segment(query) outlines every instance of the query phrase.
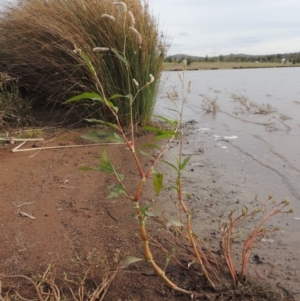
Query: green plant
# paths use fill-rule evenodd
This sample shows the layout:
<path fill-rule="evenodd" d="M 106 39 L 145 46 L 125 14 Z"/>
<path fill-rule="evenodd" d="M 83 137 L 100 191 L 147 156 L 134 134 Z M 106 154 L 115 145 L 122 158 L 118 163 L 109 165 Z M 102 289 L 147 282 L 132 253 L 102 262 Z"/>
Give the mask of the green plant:
<path fill-rule="evenodd" d="M 177 114 L 177 120 L 171 120 L 163 116 L 156 116 L 167 124 L 164 128 L 153 126 L 145 126 L 144 129 L 153 132 L 157 140 L 164 140 L 163 145 L 150 145 L 159 151 L 154 157 L 136 147 L 135 134 L 134 104 L 139 94 L 150 85 L 154 83 L 155 79 L 153 75 L 149 74 L 149 81 L 140 86 L 134 75 L 130 73 L 130 60 L 125 52 L 126 40 L 121 51 L 104 47 L 95 47 L 94 51 L 104 52 L 112 51 L 118 60 L 124 64 L 128 72 L 128 79 L 132 81 L 135 87 L 124 94 L 117 93 L 107 96 L 103 84 L 87 54 L 79 49 L 75 49 L 85 62 L 93 76 L 96 88 L 95 92 L 86 92 L 75 96 L 66 101 L 66 103 L 81 101 L 87 99 L 98 102 L 104 106 L 114 118 L 114 122 L 96 119 L 88 119 L 88 121 L 103 124 L 117 131 L 111 135 L 113 139 L 123 142 L 131 153 L 138 172 L 139 178 L 136 189 L 132 192 L 127 189 L 124 175 L 113 165 L 104 149 L 97 168 L 86 167 L 82 169 L 105 172 L 115 176 L 116 183 L 107 187 L 112 191 L 108 197 L 117 197 L 123 194 L 131 201 L 139 224 L 139 235 L 142 242 L 145 260 L 151 265 L 156 274 L 162 278 L 168 286 L 179 292 L 192 295 L 193 292 L 178 286 L 167 276 L 165 272 L 170 260 L 175 258 L 177 251 L 176 246 L 180 246 L 188 256 L 193 258 L 189 263 L 187 268 L 194 264 L 198 264 L 202 274 L 213 289 L 217 289 L 216 282 L 221 282 L 218 260 L 209 250 L 205 244 L 199 240 L 193 231 L 191 219 L 192 213 L 185 202 L 189 195 L 184 193 L 182 185 L 182 174 L 190 160 L 190 156 L 184 158 L 182 149 L 184 140 L 183 117 L 184 109 L 192 86 L 189 81 L 186 88 L 184 73 L 179 73 L 182 94 L 180 103 L 176 102 L 172 93 L 168 92 L 169 99 L 173 102 L 175 109 L 170 109 Z M 146 224 L 147 219 L 154 216 L 149 204 L 142 198 L 142 191 L 146 182 L 152 177 L 155 193 L 159 194 L 163 186 L 163 175 L 156 170 L 157 165 L 160 161 L 172 168 L 175 174 L 174 186 L 170 187 L 175 190 L 179 206 L 179 220 L 167 220 L 167 228 L 172 228 L 174 232 L 179 234 L 185 243 L 178 240 L 175 234 L 172 234 L 176 245 L 170 251 L 152 238 L 149 234 Z M 231 247 L 233 229 L 242 221 L 255 214 L 257 210 L 250 213 L 245 209 L 240 216 L 234 219 L 230 213 L 228 223 L 222 225 L 222 240 L 224 256 L 231 275 L 234 287 L 238 281 L 237 274 L 232 262 Z M 266 221 L 275 214 L 284 212 L 283 208 L 289 203 L 284 202 L 274 206 L 274 211 L 264 216 L 261 222 L 245 241 L 243 255 L 243 268 L 241 274 L 241 279 L 243 278 L 249 258 L 250 250 L 256 238 L 267 232 L 261 229 Z M 130 132 L 126 133 L 119 118 L 119 109 L 114 99 L 121 99 L 128 105 L 130 114 Z M 162 160 L 162 156 L 174 139 L 178 139 L 179 153 L 174 162 Z M 153 254 L 151 241 L 167 255 L 165 267 L 160 266 Z M 149 156 L 151 164 L 144 171 L 139 155 Z M 121 6 L 123 15 L 129 14 L 124 2 L 118 2 L 117 5 Z M 125 266 L 141 259 L 134 257 L 125 260 Z M 138 31 L 133 27 L 138 40 L 142 42 Z"/>

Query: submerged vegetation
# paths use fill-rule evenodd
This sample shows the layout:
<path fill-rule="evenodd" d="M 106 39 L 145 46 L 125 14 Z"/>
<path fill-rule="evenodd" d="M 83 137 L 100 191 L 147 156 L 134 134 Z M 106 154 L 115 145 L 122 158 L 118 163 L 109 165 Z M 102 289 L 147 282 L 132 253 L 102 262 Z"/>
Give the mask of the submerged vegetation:
<path fill-rule="evenodd" d="M 82 91 L 95 91 L 94 76 L 86 65 L 83 58 L 72 50 L 79 49 L 88 55 L 101 81 L 107 95 L 114 93 L 123 94 L 129 91 L 136 91 L 137 88 L 130 78 L 134 77 L 142 87 L 146 82 L 150 73 L 158 79 L 160 73 L 166 49 L 163 37 L 159 34 L 156 20 L 149 14 L 147 2 L 142 4 L 139 0 L 129 1 L 128 10 L 135 16 L 132 20 L 131 15 L 123 16 L 121 7 L 114 5 L 113 1 L 105 0 L 98 1 L 86 0 L 64 0 L 60 1 L 26 0 L 14 4 L 10 4 L 1 12 L 0 25 L 0 60 L 2 72 L 6 72 L 11 77 L 17 79 L 17 87 L 23 97 L 28 97 L 32 102 L 32 107 L 43 109 L 64 108 L 64 114 L 70 114 L 79 118 L 93 117 L 108 120 L 112 117 L 104 106 L 96 102 L 83 102 L 66 106 L 61 103 L 66 99 Z M 141 91 L 134 103 L 133 110 L 134 121 L 144 123 L 148 121 L 151 115 L 158 86 L 158 82 L 154 85 L 148 86 Z M 118 106 L 121 123 L 129 122 L 129 108 L 123 98 L 115 98 L 114 103 Z M 130 63 L 127 67 L 114 54 L 115 49 L 126 51 L 126 56 L 130 58 Z M 101 45 L 109 50 L 101 52 L 93 52 L 93 48 Z M 133 23 L 139 35 L 131 29 Z"/>

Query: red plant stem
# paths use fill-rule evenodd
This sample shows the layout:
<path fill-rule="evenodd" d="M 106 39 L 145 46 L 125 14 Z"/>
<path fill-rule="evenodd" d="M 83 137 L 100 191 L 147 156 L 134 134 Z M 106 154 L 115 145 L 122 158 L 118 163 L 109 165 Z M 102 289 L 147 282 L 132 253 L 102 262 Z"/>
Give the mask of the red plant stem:
<path fill-rule="evenodd" d="M 263 218 L 259 224 L 254 230 L 246 241 L 245 241 L 242 253 L 242 264 L 241 275 L 242 279 L 245 273 L 245 272 L 248 265 L 251 249 L 253 248 L 254 241 L 256 237 L 262 234 L 261 229 L 264 225 L 270 218 L 276 214 L 281 213 L 285 213 L 281 210 L 287 205 L 284 203 L 280 203 L 273 208 L 269 214 Z M 264 205 L 266 204 L 262 204 L 262 211 L 264 211 Z M 265 231 L 263 234 L 264 234 L 270 231 Z"/>
<path fill-rule="evenodd" d="M 119 131 L 121 135 L 125 141 L 127 146 L 128 146 L 132 153 L 141 178 L 144 178 L 144 174 L 137 156 L 135 150 L 134 139 L 133 126 L 133 122 L 131 119 L 131 131 L 132 141 L 129 141 L 124 132 L 117 113 L 114 110 L 109 104 L 106 97 L 105 92 L 101 83 L 98 77 L 99 76 L 95 76 L 96 81 L 101 93 L 104 100 L 106 106 L 113 115 L 116 121 Z M 131 117 L 132 119 L 132 101 L 130 98 Z"/>
<path fill-rule="evenodd" d="M 179 287 L 174 283 L 166 276 L 164 271 L 157 265 L 153 258 L 151 251 L 149 247 L 149 242 L 147 233 L 145 227 L 144 217 L 139 206 L 139 203 L 135 202 L 135 208 L 137 213 L 140 225 L 140 236 L 143 242 L 145 258 L 147 262 L 151 265 L 156 274 L 162 278 L 166 283 L 166 284 L 174 290 L 190 295 L 194 292 L 185 290 Z"/>
<path fill-rule="evenodd" d="M 139 201 L 139 200 L 143 186 L 146 180 L 145 176 L 143 179 L 142 178 L 136 190 L 135 195 L 133 201 L 134 202 L 138 203 Z"/>

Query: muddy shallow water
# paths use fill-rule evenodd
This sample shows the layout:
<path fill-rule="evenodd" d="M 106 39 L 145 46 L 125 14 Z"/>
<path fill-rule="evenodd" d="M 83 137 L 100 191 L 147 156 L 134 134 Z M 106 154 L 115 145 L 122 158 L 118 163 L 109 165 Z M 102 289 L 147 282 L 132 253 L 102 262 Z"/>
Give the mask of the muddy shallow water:
<path fill-rule="evenodd" d="M 254 198 L 256 194 L 263 202 L 271 193 L 276 200 L 289 199 L 294 213 L 275 216 L 267 225 L 272 226 L 279 226 L 280 230 L 265 237 L 252 252 L 262 260 L 262 264 L 250 263 L 249 272 L 255 276 L 281 283 L 294 290 L 299 290 L 300 274 L 300 88 L 297 83 L 300 73 L 300 68 L 274 68 L 270 69 L 190 71 L 184 74 L 185 85 L 184 96 L 188 82 L 192 80 L 192 90 L 188 96 L 184 117 L 185 121 L 194 120 L 185 124 L 184 155 L 193 155 L 184 176 L 187 191 L 195 195 L 189 203 L 195 213 L 195 233 L 213 238 L 218 235 L 219 220 L 225 218 L 230 209 L 255 206 Z M 155 108 L 156 114 L 172 116 L 173 112 L 169 110 L 173 104 L 166 98 L 166 91 L 172 92 L 178 106 L 181 102 L 181 84 L 177 72 L 164 72 L 162 81 L 163 85 Z M 219 110 L 214 114 L 210 113 L 207 105 L 215 98 Z M 253 228 L 252 224 L 259 221 L 258 217 L 251 222 L 243 225 L 244 234 Z M 239 246 L 235 246 L 237 262 L 239 262 Z M 174 144 L 170 150 L 176 155 L 177 149 Z"/>

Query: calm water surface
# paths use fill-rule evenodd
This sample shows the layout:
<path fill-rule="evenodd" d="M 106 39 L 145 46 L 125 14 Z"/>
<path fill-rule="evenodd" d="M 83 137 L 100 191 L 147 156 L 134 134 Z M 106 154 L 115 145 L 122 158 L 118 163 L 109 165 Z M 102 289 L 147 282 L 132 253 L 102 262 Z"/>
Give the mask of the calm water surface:
<path fill-rule="evenodd" d="M 194 147 L 201 141 L 205 141 L 207 148 L 212 150 L 207 154 L 212 162 L 221 165 L 237 185 L 243 185 L 254 194 L 265 195 L 272 194 L 278 198 L 289 198 L 296 212 L 300 217 L 300 87 L 299 83 L 300 73 L 300 68 L 271 68 L 267 69 L 212 70 L 194 71 L 188 71 L 184 73 L 185 91 L 188 82 L 192 80 L 192 87 L 185 110 L 184 117 L 186 121 L 193 119 L 197 121 L 196 129 L 191 138 L 196 141 Z M 175 102 L 180 105 L 181 93 L 181 83 L 177 72 L 163 72 L 162 85 L 154 113 L 161 115 L 173 115 L 169 109 L 173 104 L 166 98 L 166 91 L 179 95 Z M 205 113 L 201 107 L 204 99 L 211 100 L 216 98 L 220 111 L 214 115 Z M 255 109 L 262 105 L 268 105 L 272 112 L 265 114 L 257 114 Z M 250 111 L 237 100 L 239 99 L 246 100 L 246 104 L 250 109 Z"/>

